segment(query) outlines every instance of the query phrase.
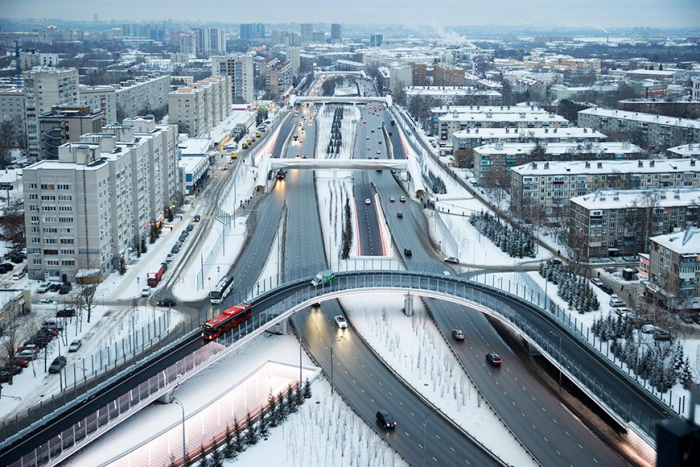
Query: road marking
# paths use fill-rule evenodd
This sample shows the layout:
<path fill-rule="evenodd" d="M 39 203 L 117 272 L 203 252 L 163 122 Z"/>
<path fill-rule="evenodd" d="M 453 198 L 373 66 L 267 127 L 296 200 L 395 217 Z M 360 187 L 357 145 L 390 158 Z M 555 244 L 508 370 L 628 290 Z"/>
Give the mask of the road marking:
<path fill-rule="evenodd" d="M 599 463 L 598 462 L 596 458 L 592 458 L 595 463 Z"/>
<path fill-rule="evenodd" d="M 399 404 L 403 406 L 404 405 L 401 401 L 397 401 L 399 402 Z"/>
<path fill-rule="evenodd" d="M 365 393 L 364 389 L 361 388 L 362 393 Z"/>
<path fill-rule="evenodd" d="M 423 449 L 423 447 L 419 442 L 418 444 L 419 448 Z"/>
<path fill-rule="evenodd" d="M 554 423 L 557 424 L 559 423 L 555 420 L 557 419 L 553 419 Z"/>
<path fill-rule="evenodd" d="M 467 460 L 466 459 L 464 460 L 467 465 L 471 465 L 471 463 Z"/>
<path fill-rule="evenodd" d="M 441 439 L 438 434 L 435 434 L 435 437 L 439 439 Z"/>
<path fill-rule="evenodd" d="M 521 415 L 526 418 L 525 414 L 521 412 Z"/>
<path fill-rule="evenodd" d="M 355 384 L 356 384 L 356 382 L 353 378 L 352 382 Z"/>
<path fill-rule="evenodd" d="M 545 412 L 546 412 L 546 410 L 543 406 L 542 408 L 542 411 Z"/>
<path fill-rule="evenodd" d="M 375 402 L 371 397 L 370 400 L 372 403 L 376 403 Z"/>
<path fill-rule="evenodd" d="M 583 450 L 584 449 L 582 445 L 580 444 L 578 444 L 579 448 Z"/>
<path fill-rule="evenodd" d="M 415 414 L 412 412 L 409 413 L 414 417 L 415 417 Z"/>
<path fill-rule="evenodd" d="M 394 396 L 393 395 L 390 390 L 388 393 L 390 396 Z"/>
<path fill-rule="evenodd" d="M 561 454 L 557 449 L 556 451 L 559 456 L 561 456 Z"/>
<path fill-rule="evenodd" d="M 456 452 L 454 448 L 450 447 L 450 449 L 454 452 Z"/>
<path fill-rule="evenodd" d="M 533 429 L 537 430 L 535 429 L 537 429 L 535 425 L 534 424 L 530 425 L 534 428 Z"/>
<path fill-rule="evenodd" d="M 547 442 L 549 442 L 547 438 L 545 437 L 542 438 Z"/>
<path fill-rule="evenodd" d="M 431 458 L 436 462 L 439 461 L 434 457 Z"/>
<path fill-rule="evenodd" d="M 568 436 L 570 436 L 570 433 L 569 435 L 568 431 L 565 430 L 565 434 Z"/>
<path fill-rule="evenodd" d="M 410 437 L 410 436 L 408 432 L 404 432 L 406 436 Z"/>

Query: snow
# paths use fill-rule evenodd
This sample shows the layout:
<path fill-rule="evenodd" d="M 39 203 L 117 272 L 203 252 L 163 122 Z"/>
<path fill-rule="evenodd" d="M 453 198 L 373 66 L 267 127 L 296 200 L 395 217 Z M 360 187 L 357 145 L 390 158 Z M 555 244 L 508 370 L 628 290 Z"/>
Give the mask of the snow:
<path fill-rule="evenodd" d="M 529 456 L 502 423 L 495 416 L 481 398 L 477 389 L 471 382 L 455 357 L 450 351 L 439 331 L 429 317 L 420 300 L 414 300 L 414 316 L 406 317 L 402 312 L 404 297 L 400 294 L 386 294 L 382 297 L 372 294 L 368 296 L 356 296 L 339 299 L 354 327 L 390 367 L 433 404 L 450 417 L 466 431 L 510 465 L 535 465 Z"/>

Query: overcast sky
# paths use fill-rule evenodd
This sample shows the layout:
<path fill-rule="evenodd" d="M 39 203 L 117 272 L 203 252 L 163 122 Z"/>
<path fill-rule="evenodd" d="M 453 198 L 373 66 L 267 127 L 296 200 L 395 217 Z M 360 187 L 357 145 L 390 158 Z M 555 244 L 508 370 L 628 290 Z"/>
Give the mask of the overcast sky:
<path fill-rule="evenodd" d="M 176 20 L 217 21 L 234 23 L 247 22 L 318 22 L 402 24 L 414 26 L 424 24 L 435 26 L 500 24 L 510 25 L 594 27 L 601 28 L 640 26 L 663 27 L 700 27 L 700 0 L 428 0 L 269 0 L 257 1 L 235 0 L 0 0 L 0 18 L 54 18 L 90 21 L 96 12 L 101 20 Z"/>

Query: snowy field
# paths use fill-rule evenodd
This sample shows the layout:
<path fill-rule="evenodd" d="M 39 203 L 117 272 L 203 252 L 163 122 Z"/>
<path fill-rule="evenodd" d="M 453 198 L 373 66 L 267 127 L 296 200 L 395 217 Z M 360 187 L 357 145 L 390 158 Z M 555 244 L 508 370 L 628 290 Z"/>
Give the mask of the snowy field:
<path fill-rule="evenodd" d="M 354 327 L 389 366 L 433 404 L 450 417 L 466 431 L 499 456 L 508 464 L 520 466 L 535 465 L 529 456 L 490 410 L 466 375 L 427 313 L 420 300 L 414 300 L 414 316 L 406 317 L 402 311 L 404 297 L 400 294 L 387 294 L 381 298 L 376 294 L 339 299 Z"/>
<path fill-rule="evenodd" d="M 169 311 L 159 307 L 118 307 L 97 305 L 93 309 L 90 323 L 73 318 L 65 319 L 63 345 L 58 337 L 47 347 L 46 358 L 43 351 L 39 354 L 39 358 L 31 362 L 28 368 L 14 378 L 13 385 L 3 385 L 3 396 L 22 397 L 20 401 L 9 397 L 4 397 L 0 406 L 0 416 L 5 417 L 12 414 L 19 409 L 23 410 L 40 402 L 50 403 L 52 395 L 59 396 L 61 384 L 58 374 L 49 374 L 45 369 L 44 360 L 47 368 L 57 355 L 67 355 L 65 375 L 68 385 L 72 386 L 74 379 L 81 380 L 84 372 L 89 377 L 100 368 L 100 358 L 106 365 L 108 352 L 107 347 L 113 348 L 114 344 L 130 337 L 135 329 L 139 334 L 142 328 L 150 325 L 154 319 L 161 319 Z M 39 327 L 42 320 L 56 315 L 55 306 L 34 305 L 31 324 Z M 75 339 L 81 339 L 84 345 L 76 352 L 67 354 L 65 343 L 69 344 Z M 171 310 L 169 318 L 170 329 L 182 321 L 182 316 L 175 310 Z"/>

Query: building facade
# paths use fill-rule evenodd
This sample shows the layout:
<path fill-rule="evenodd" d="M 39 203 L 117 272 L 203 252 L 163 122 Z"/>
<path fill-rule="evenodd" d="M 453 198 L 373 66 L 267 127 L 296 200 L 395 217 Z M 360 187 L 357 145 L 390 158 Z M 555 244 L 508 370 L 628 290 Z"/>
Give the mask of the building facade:
<path fill-rule="evenodd" d="M 79 142 L 82 134 L 99 132 L 103 124 L 104 116 L 101 112 L 92 112 L 89 106 L 79 106 L 75 107 L 53 107 L 50 112 L 39 116 L 39 126 L 41 138 L 40 143 L 40 160 L 57 160 L 59 147 L 68 142 Z"/>
<path fill-rule="evenodd" d="M 79 79 L 78 70 L 74 68 L 55 68 L 39 67 L 23 73 L 29 159 L 37 161 L 40 157 L 40 140 L 39 117 L 48 112 L 55 106 L 75 106 L 79 104 Z"/>
<path fill-rule="evenodd" d="M 692 309 L 700 309 L 700 229 L 693 227 L 689 227 L 683 230 L 664 235 L 656 236 L 650 239 L 649 282 L 644 294 L 651 297 L 659 304 L 673 310 Z"/>
<path fill-rule="evenodd" d="M 291 88 L 293 79 L 292 66 L 291 62 L 274 59 L 266 65 L 263 70 L 266 91 L 276 98 L 281 97 L 285 92 Z"/>
<path fill-rule="evenodd" d="M 229 76 L 213 76 L 197 82 L 190 86 L 181 87 L 169 94 L 169 122 L 178 125 L 181 131 L 192 137 L 202 135 L 208 132 L 229 114 L 231 107 L 231 80 Z"/>
<path fill-rule="evenodd" d="M 40 53 L 34 50 L 28 51 L 20 51 L 20 66 L 22 71 L 28 71 L 35 67 L 56 67 L 59 63 L 59 58 L 58 54 L 50 53 Z"/>
<path fill-rule="evenodd" d="M 498 91 L 488 90 L 481 90 L 473 87 L 425 86 L 414 86 L 406 88 L 406 94 L 407 104 L 408 106 L 413 98 L 419 96 L 432 98 L 437 101 L 442 105 L 449 106 L 454 105 L 462 101 L 467 101 L 468 104 L 475 106 L 500 106 L 502 103 L 502 95 Z"/>
<path fill-rule="evenodd" d="M 257 39 L 261 39 L 265 38 L 265 25 L 261 23 L 245 23 L 240 25 L 239 31 L 239 35 L 240 39 L 246 40 Z"/>
<path fill-rule="evenodd" d="M 332 23 L 334 24 L 331 24 L 331 41 L 335 43 L 343 42 L 342 41 L 342 28 L 341 24 L 336 23 Z"/>
<path fill-rule="evenodd" d="M 232 99 L 234 103 L 254 103 L 254 61 L 252 55 L 242 54 L 236 54 L 225 56 L 212 56 L 212 76 L 229 76 L 231 79 L 231 87 Z"/>
<path fill-rule="evenodd" d="M 465 69 L 454 66 L 441 63 L 435 65 L 433 68 L 433 85 L 438 86 L 465 86 Z"/>
<path fill-rule="evenodd" d="M 512 209 L 518 214 L 525 215 L 531 212 L 539 211 L 549 217 L 568 214 L 569 200 L 577 196 L 583 196 L 598 190 L 615 189 L 619 190 L 636 189 L 649 190 L 653 189 L 692 188 L 700 187 L 700 163 L 694 159 L 678 160 L 650 159 L 652 160 L 609 160 L 533 162 L 511 168 L 510 192 Z"/>
<path fill-rule="evenodd" d="M 380 47 L 383 43 L 383 34 L 371 34 L 369 40 L 369 46 L 372 47 Z"/>
<path fill-rule="evenodd" d="M 0 88 L 0 121 L 14 121 L 23 132 L 25 131 L 25 118 L 26 114 L 25 101 L 25 94 L 23 90 L 13 87 L 9 88 Z"/>
<path fill-rule="evenodd" d="M 683 188 L 681 189 L 646 190 L 600 191 L 571 199 L 569 219 L 570 226 L 569 243 L 583 261 L 612 256 L 631 256 L 641 252 L 648 252 L 651 237 L 670 233 L 689 224 L 697 225 L 700 218 L 700 188 Z"/>

